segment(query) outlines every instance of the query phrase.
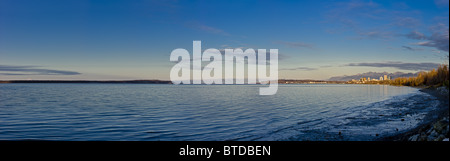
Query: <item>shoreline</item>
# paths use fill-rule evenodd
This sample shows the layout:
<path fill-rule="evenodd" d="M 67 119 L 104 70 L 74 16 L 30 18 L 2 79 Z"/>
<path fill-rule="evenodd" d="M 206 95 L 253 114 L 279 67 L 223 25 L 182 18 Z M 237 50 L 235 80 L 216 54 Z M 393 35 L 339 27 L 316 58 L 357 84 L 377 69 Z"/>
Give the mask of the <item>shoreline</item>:
<path fill-rule="evenodd" d="M 72 84 L 76 83 L 91 84 L 172 84 L 172 82 L 171 81 L 159 80 L 0 80 L 0 84 L 8 84 L 27 83 L 50 83 L 48 84 L 55 83 L 63 83 Z"/>
<path fill-rule="evenodd" d="M 414 128 L 405 132 L 391 136 L 385 137 L 377 141 L 442 141 L 444 138 L 441 137 L 449 138 L 448 134 L 449 128 L 448 129 L 449 123 L 449 91 L 443 87 L 436 88 L 434 87 L 429 87 L 427 88 L 420 88 L 420 92 L 426 93 L 434 97 L 436 97 L 439 102 L 437 109 L 432 111 L 428 113 L 424 119 L 424 121 Z"/>

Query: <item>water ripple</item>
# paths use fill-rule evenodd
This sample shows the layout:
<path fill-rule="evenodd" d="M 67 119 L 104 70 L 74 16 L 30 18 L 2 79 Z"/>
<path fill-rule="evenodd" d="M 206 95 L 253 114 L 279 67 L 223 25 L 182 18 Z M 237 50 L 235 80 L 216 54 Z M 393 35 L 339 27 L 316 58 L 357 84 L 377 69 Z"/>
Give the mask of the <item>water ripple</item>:
<path fill-rule="evenodd" d="M 378 128 L 392 129 L 393 126 L 399 126 L 401 131 L 414 126 L 429 109 L 435 98 L 418 94 L 417 89 L 402 87 L 342 85 L 280 85 L 276 96 L 258 96 L 259 85 L 224 86 L 198 86 L 107 84 L 0 84 L 0 140 L 306 140 L 310 139 L 323 140 L 331 139 L 370 140 L 369 135 Z M 354 134 L 343 138 L 333 137 L 337 132 Z M 404 119 L 411 123 L 406 124 L 398 119 Z M 393 132 L 385 129 L 386 134 Z"/>

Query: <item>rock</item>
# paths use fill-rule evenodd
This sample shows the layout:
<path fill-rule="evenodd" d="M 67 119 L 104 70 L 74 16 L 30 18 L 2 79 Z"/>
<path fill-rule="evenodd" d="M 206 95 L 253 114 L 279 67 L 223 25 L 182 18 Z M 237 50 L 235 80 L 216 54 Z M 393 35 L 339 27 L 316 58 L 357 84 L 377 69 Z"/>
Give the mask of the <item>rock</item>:
<path fill-rule="evenodd" d="M 449 91 L 446 87 L 441 87 L 437 88 L 437 90 L 440 94 L 444 95 L 448 95 Z"/>
<path fill-rule="evenodd" d="M 429 135 L 432 133 L 433 129 L 431 128 L 427 130 L 426 134 Z"/>
<path fill-rule="evenodd" d="M 427 141 L 427 136 L 425 135 L 420 135 L 418 139 L 418 141 Z"/>
<path fill-rule="evenodd" d="M 449 141 L 449 138 L 446 138 L 442 141 Z"/>
<path fill-rule="evenodd" d="M 433 141 L 443 141 L 445 138 L 445 136 L 441 134 L 442 135 L 440 135 Z"/>
<path fill-rule="evenodd" d="M 434 141 L 439 135 L 434 129 L 428 137 L 427 136 L 427 141 Z"/>
<path fill-rule="evenodd" d="M 417 134 L 412 136 L 407 140 L 412 141 L 418 141 L 419 135 L 420 134 Z"/>
<path fill-rule="evenodd" d="M 434 124 L 433 127 L 438 133 L 440 133 L 445 129 L 447 128 L 445 127 L 449 125 L 448 122 L 447 122 L 443 120 L 441 121 L 439 121 Z"/>
<path fill-rule="evenodd" d="M 440 134 L 447 135 L 448 135 L 449 129 L 447 124 L 447 127 L 445 129 L 444 128 Z"/>
<path fill-rule="evenodd" d="M 449 130 L 450 132 L 449 125 L 447 125 L 447 130 L 445 131 L 448 131 L 444 134 L 448 137 L 449 135 Z"/>

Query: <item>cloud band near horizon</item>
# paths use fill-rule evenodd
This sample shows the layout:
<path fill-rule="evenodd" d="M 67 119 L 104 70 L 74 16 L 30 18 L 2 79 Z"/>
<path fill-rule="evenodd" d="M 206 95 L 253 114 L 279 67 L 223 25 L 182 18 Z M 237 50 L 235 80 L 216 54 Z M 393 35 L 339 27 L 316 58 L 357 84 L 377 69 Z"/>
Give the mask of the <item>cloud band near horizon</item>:
<path fill-rule="evenodd" d="M 0 75 L 79 75 L 82 73 L 71 71 L 62 70 L 44 69 L 39 69 L 38 66 L 20 66 L 4 65 L 0 65 Z"/>
<path fill-rule="evenodd" d="M 433 63 L 412 63 L 394 62 L 386 62 L 382 63 L 351 63 L 344 66 L 352 66 L 369 67 L 388 68 L 394 68 L 402 70 L 419 71 L 428 71 L 434 69 L 435 69 L 441 64 Z"/>

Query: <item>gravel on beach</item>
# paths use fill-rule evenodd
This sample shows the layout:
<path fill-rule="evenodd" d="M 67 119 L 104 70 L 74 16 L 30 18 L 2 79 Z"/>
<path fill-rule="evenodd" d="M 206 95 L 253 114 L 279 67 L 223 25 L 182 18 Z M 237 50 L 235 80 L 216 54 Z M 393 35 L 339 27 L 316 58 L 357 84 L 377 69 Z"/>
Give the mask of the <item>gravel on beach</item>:
<path fill-rule="evenodd" d="M 412 130 L 398 135 L 385 138 L 382 140 L 391 141 L 449 141 L 449 90 L 445 87 L 441 87 L 437 88 L 429 88 L 421 89 L 421 91 L 429 94 L 435 97 L 437 97 L 440 102 L 439 106 L 439 110 L 428 114 L 429 121 L 424 123 L 416 128 Z"/>

